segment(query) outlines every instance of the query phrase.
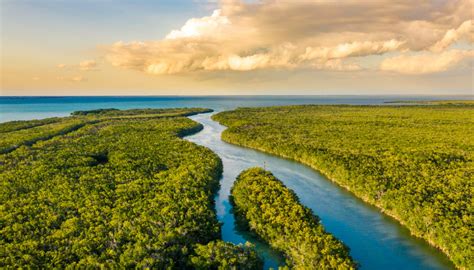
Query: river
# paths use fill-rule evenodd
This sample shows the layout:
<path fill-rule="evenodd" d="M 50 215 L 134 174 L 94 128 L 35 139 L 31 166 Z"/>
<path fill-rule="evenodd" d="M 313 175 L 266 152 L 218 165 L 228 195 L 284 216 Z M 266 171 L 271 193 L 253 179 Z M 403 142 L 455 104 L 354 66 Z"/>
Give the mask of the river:
<path fill-rule="evenodd" d="M 325 228 L 348 245 L 351 249 L 351 254 L 361 265 L 361 269 L 450 269 L 454 268 L 446 256 L 423 241 L 411 236 L 408 231 L 391 218 L 381 214 L 379 210 L 365 203 L 308 167 L 298 163 L 252 150 L 228 144 L 220 140 L 220 134 L 226 128 L 210 119 L 210 113 L 190 117 L 205 126 L 201 132 L 185 138 L 191 141 L 209 148 L 216 152 L 223 161 L 224 171 L 220 190 L 216 197 L 216 208 L 219 219 L 223 224 L 222 229 L 223 239 L 234 243 L 243 243 L 247 241 L 255 243 L 258 251 L 265 259 L 266 268 L 283 264 L 282 257 L 248 234 L 235 228 L 234 220 L 228 198 L 232 184 L 238 174 L 244 169 L 255 166 L 264 166 L 270 170 L 298 195 L 302 203 L 309 207 L 320 217 Z M 105 108 L 129 109 L 134 108 L 206 107 L 219 111 L 233 109 L 240 106 L 263 106 L 309 104 L 376 104 L 380 105 L 387 101 L 396 100 L 472 99 L 472 96 L 319 96 L 130 96 L 80 97 L 0 97 L 0 122 L 43 118 L 57 116 L 68 116 L 72 111 Z"/>
<path fill-rule="evenodd" d="M 225 143 L 220 138 L 225 127 L 214 121 L 210 118 L 211 114 L 202 114 L 189 117 L 202 124 L 205 128 L 198 133 L 184 138 L 190 141 L 207 147 L 217 153 L 222 160 L 224 168 L 220 189 L 215 199 L 217 216 L 222 223 L 222 234 L 223 240 L 239 244 L 248 241 L 255 244 L 258 252 L 265 259 L 265 269 L 271 267 L 276 268 L 284 263 L 281 255 L 271 250 L 268 246 L 235 227 L 232 207 L 229 202 L 230 189 L 236 177 L 242 170 L 256 166 L 264 167 L 269 170 L 287 186 L 295 191 L 302 203 L 313 210 L 320 218 L 327 231 L 333 234 L 351 248 L 351 256 L 360 264 L 361 269 L 405 269 L 454 269 L 453 265 L 445 255 L 422 240 L 411 236 L 408 230 L 400 225 L 397 221 L 381 213 L 378 209 L 367 204 L 350 193 L 339 187 L 314 170 L 299 163 L 246 148 Z"/>

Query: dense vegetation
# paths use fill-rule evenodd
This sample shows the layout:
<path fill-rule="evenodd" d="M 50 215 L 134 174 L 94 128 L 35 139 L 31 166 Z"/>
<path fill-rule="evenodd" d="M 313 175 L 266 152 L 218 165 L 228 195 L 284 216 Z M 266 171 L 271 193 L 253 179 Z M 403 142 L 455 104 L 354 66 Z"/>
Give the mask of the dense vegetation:
<path fill-rule="evenodd" d="M 178 115 L 183 116 L 189 116 L 194 115 L 199 113 L 203 113 L 212 112 L 212 110 L 210 109 L 197 108 L 197 109 L 178 108 L 164 109 L 138 109 L 120 110 L 112 108 L 107 109 L 100 109 L 85 111 L 75 111 L 70 115 L 77 116 L 104 116 L 108 117 L 117 116 L 123 117 L 124 116 L 135 116 L 148 117 L 156 115 L 161 117 L 168 116 L 174 116 Z"/>
<path fill-rule="evenodd" d="M 114 117 L 108 117 L 109 112 L 76 114 L 72 117 L 57 119 L 51 123 L 47 121 L 42 125 L 24 123 L 24 129 L 7 128 L 13 126 L 23 126 L 16 123 L 1 124 L 3 132 L 0 138 L 0 145 L 11 145 L 12 138 L 18 138 L 15 149 L 0 155 L 0 248 L 0 268 L 141 268 L 174 269 L 192 268 L 194 264 L 200 269 L 213 269 L 217 266 L 234 264 L 258 268 L 261 262 L 250 249 L 219 243 L 215 246 L 201 246 L 220 239 L 220 227 L 214 210 L 213 199 L 221 172 L 221 160 L 208 149 L 179 138 L 203 127 L 182 115 L 209 111 L 205 109 L 168 110 L 112 111 Z M 206 257 L 206 248 L 218 254 L 232 253 L 236 260 L 218 258 L 207 268 L 200 263 L 200 258 Z M 77 129 L 69 128 L 78 123 L 82 124 Z M 123 115 L 136 117 L 122 118 Z"/>
<path fill-rule="evenodd" d="M 246 226 L 274 248 L 284 253 L 287 258 L 288 265 L 293 269 L 355 269 L 356 265 L 350 257 L 348 248 L 341 242 L 325 231 L 317 216 L 313 215 L 311 210 L 299 203 L 297 196 L 280 181 L 274 177 L 271 173 L 260 168 L 252 168 L 240 173 L 231 191 L 231 200 L 234 206 L 234 212 L 241 225 Z"/>
<path fill-rule="evenodd" d="M 222 135 L 225 141 L 257 149 L 296 160 L 309 165 L 325 174 L 331 179 L 400 221 L 410 229 L 412 233 L 425 239 L 445 252 L 459 268 L 471 268 L 474 264 L 474 200 L 474 106 L 466 104 L 460 106 L 447 105 L 435 106 L 294 106 L 259 108 L 244 108 L 215 115 L 214 119 L 229 127 Z"/>
<path fill-rule="evenodd" d="M 453 105 L 462 106 L 460 105 L 470 106 L 474 105 L 474 100 L 423 100 L 419 101 L 415 100 L 395 100 L 391 101 L 387 101 L 383 103 L 389 103 L 398 104 L 396 103 L 405 104 L 416 104 L 435 105 Z"/>
<path fill-rule="evenodd" d="M 45 119 L 36 120 L 24 121 L 12 121 L 5 123 L 0 123 L 0 133 L 6 133 L 4 132 L 14 131 L 27 128 L 31 128 L 37 126 L 39 126 L 52 123 L 57 121 L 61 119 L 62 118 L 49 118 Z"/>
<path fill-rule="evenodd" d="M 48 124 L 33 126 L 30 128 L 21 128 L 12 131 L 0 132 L 0 154 L 9 152 L 17 148 L 22 145 L 30 145 L 40 140 L 45 140 L 61 134 L 65 134 L 74 130 L 81 128 L 88 121 L 77 119 L 69 119 L 67 120 L 59 121 Z M 15 123 L 11 124 L 11 126 L 9 123 L 0 125 L 0 127 L 4 130 L 14 129 L 15 127 L 20 126 Z"/>
<path fill-rule="evenodd" d="M 80 128 L 86 124 L 90 124 L 105 120 L 119 119 L 156 118 L 183 116 L 188 116 L 199 113 L 211 112 L 213 110 L 197 108 L 195 109 L 178 108 L 176 109 L 134 109 L 123 111 L 116 109 L 100 109 L 88 111 L 77 111 L 72 113 L 73 116 L 83 116 L 81 117 L 57 118 L 49 118 L 40 120 L 20 121 L 16 121 L 0 123 L 0 154 L 9 152 L 17 148 L 22 145 L 31 145 L 40 140 L 46 140 L 59 135 L 67 133 Z"/>
<path fill-rule="evenodd" d="M 195 250 L 196 255 L 192 256 L 191 261 L 191 266 L 196 269 L 205 269 L 228 270 L 232 269 L 247 270 L 254 270 L 263 269 L 263 263 L 251 246 L 247 243 L 245 246 L 241 245 L 236 246 L 236 245 L 218 240 L 211 242 L 206 245 L 198 244 Z"/>

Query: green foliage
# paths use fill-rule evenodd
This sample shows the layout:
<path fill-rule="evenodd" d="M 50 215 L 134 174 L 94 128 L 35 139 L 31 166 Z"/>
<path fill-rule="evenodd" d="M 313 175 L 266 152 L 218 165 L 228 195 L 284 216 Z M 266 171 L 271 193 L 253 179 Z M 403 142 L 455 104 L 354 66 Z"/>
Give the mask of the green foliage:
<path fill-rule="evenodd" d="M 19 130 L 27 128 L 30 128 L 43 125 L 52 123 L 57 121 L 61 119 L 62 118 L 48 118 L 39 120 L 19 121 L 9 121 L 11 122 L 0 123 L 0 133 L 2 133 Z"/>
<path fill-rule="evenodd" d="M 474 100 L 431 100 L 427 101 L 405 100 L 395 100 L 391 101 L 387 101 L 383 103 L 391 103 L 398 104 L 396 103 L 404 104 L 402 103 L 409 104 L 416 104 L 437 105 L 447 105 L 466 106 L 470 106 L 474 105 Z"/>
<path fill-rule="evenodd" d="M 181 135 L 200 129 L 200 125 L 187 118 L 179 116 L 169 117 L 169 110 L 163 110 L 164 117 L 127 119 L 109 118 L 63 118 L 54 123 L 10 132 L 8 137 L 1 137 L 0 144 L 5 146 L 14 138 L 31 138 L 41 134 L 43 139 L 30 144 L 25 143 L 9 153 L 0 155 L 0 247 L 0 268 L 132 268 L 181 269 L 188 267 L 190 255 L 194 255 L 194 247 L 220 238 L 220 227 L 214 210 L 213 197 L 218 187 L 222 167 L 219 158 L 211 150 L 181 139 Z M 58 132 L 81 122 L 80 128 L 67 132 Z M 182 109 L 181 114 L 197 113 L 203 110 Z"/>
<path fill-rule="evenodd" d="M 459 268 L 468 268 L 474 265 L 473 197 L 474 187 L 474 106 L 464 106 L 309 106 L 294 106 L 259 108 L 244 108 L 215 115 L 214 119 L 229 127 L 222 135 L 225 141 L 257 149 L 296 160 L 309 165 L 323 173 L 358 196 L 382 209 L 386 213 L 398 219 L 410 229 L 412 233 L 425 239 L 445 252 Z"/>
<path fill-rule="evenodd" d="M 104 109 L 100 109 L 84 111 L 75 111 L 70 114 L 73 115 L 77 115 L 75 116 L 82 115 L 98 115 L 96 114 L 105 115 L 109 115 L 115 112 L 117 112 L 123 114 L 123 113 L 124 112 L 114 108 L 108 108 Z"/>
<path fill-rule="evenodd" d="M 113 108 L 107 109 L 101 109 L 85 111 L 76 111 L 70 114 L 76 116 L 85 116 L 83 115 L 92 116 L 147 116 L 156 114 L 157 115 L 166 116 L 164 115 L 173 116 L 187 116 L 194 115 L 199 113 L 203 113 L 212 112 L 212 109 L 198 108 L 194 108 L 190 109 L 186 108 L 159 109 L 138 109 L 120 110 Z"/>
<path fill-rule="evenodd" d="M 77 119 L 69 119 L 60 121 L 54 122 L 47 124 L 33 124 L 28 128 L 29 123 L 24 125 L 14 123 L 13 125 L 3 124 L 4 130 L 8 130 L 7 126 L 13 129 L 17 126 L 17 130 L 0 133 L 0 154 L 9 152 L 23 145 L 31 145 L 38 141 L 50 139 L 50 138 L 76 130 L 84 126 L 88 121 Z"/>
<path fill-rule="evenodd" d="M 63 118 L 50 118 L 41 120 L 19 121 L 15 121 L 4 123 L 0 123 L 0 154 L 9 152 L 14 150 L 22 145 L 31 145 L 41 140 L 47 140 L 55 136 L 62 135 L 80 128 L 87 124 L 92 124 L 101 121 L 127 119 L 147 119 L 182 116 L 188 116 L 200 113 L 212 112 L 212 109 L 194 108 L 196 109 L 180 108 L 174 109 L 135 109 L 122 111 L 117 109 L 100 109 L 88 111 L 76 111 L 71 114 L 75 117 Z M 191 133 L 197 131 L 201 126 L 190 130 Z M 189 131 L 185 129 L 181 135 L 185 135 Z"/>
<path fill-rule="evenodd" d="M 271 173 L 260 168 L 253 168 L 242 172 L 238 177 L 231 191 L 232 195 L 231 199 L 234 206 L 234 211 L 240 223 L 248 225 L 249 229 L 254 232 L 273 247 L 286 255 L 288 264 L 294 269 L 355 269 L 356 265 L 352 260 L 349 254 L 349 249 L 341 242 L 325 231 L 317 216 L 313 215 L 311 210 L 299 203 L 297 196 L 280 181 L 274 177 Z"/>
<path fill-rule="evenodd" d="M 192 268 L 202 270 L 228 270 L 232 269 L 239 270 L 254 270 L 263 269 L 263 261 L 261 260 L 253 249 L 251 244 L 247 243 L 244 245 L 236 245 L 218 240 L 210 242 L 206 245 L 198 244 L 195 250 L 196 255 L 192 256 L 190 264 Z"/>

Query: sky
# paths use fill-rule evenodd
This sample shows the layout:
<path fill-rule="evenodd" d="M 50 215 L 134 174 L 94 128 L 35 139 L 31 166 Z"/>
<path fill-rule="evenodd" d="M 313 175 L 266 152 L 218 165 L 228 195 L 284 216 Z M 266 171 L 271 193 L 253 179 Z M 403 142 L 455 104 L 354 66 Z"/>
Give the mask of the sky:
<path fill-rule="evenodd" d="M 473 95 L 474 29 L 472 16 L 474 0 L 281 0 L 242 1 L 238 0 L 63 0 L 0 0 L 0 61 L 0 95 L 196 95 L 279 94 L 333 95 L 337 94 L 418 95 Z"/>

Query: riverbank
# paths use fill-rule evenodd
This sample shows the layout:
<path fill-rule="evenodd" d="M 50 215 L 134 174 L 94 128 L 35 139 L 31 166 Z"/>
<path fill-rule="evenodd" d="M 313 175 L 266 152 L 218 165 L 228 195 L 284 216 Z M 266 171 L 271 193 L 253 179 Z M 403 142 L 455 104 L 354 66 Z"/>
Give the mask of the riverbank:
<path fill-rule="evenodd" d="M 274 154 L 303 163 L 321 172 L 333 181 L 362 199 L 384 211 L 409 229 L 411 234 L 421 238 L 444 252 L 460 268 L 466 267 L 473 258 L 469 250 L 469 231 L 466 218 L 469 214 L 469 205 L 471 195 L 467 194 L 471 183 L 461 176 L 468 174 L 473 146 L 466 139 L 471 136 L 467 130 L 471 127 L 473 110 L 466 106 L 452 107 L 443 105 L 439 107 L 429 106 L 388 107 L 374 106 L 297 106 L 258 108 L 245 108 L 218 114 L 212 118 L 229 127 L 223 132 L 222 139 L 227 142 Z M 450 133 L 440 133 L 448 129 Z M 462 121 L 466 125 L 459 125 Z"/>
<path fill-rule="evenodd" d="M 394 213 L 386 210 L 380 204 L 376 204 L 374 201 L 369 199 L 366 195 L 357 193 L 348 186 L 343 184 L 338 180 L 332 176 L 326 171 L 324 171 L 315 166 L 303 159 L 295 158 L 288 155 L 284 155 L 274 152 L 268 150 L 263 148 L 253 147 L 242 144 L 237 144 L 223 138 L 225 142 L 243 147 L 250 149 L 259 151 L 280 157 L 289 160 L 301 163 L 311 168 L 316 171 L 322 175 L 327 179 L 332 182 L 336 184 L 350 193 L 354 196 L 360 199 L 365 203 L 367 203 L 375 207 L 380 210 L 380 212 L 392 218 L 397 221 L 400 225 L 404 226 L 409 230 L 411 235 L 427 242 L 432 246 L 438 249 L 443 252 L 451 259 L 452 259 L 447 252 L 447 251 L 442 248 L 432 241 L 424 238 L 420 235 L 413 232 L 401 218 Z"/>
<path fill-rule="evenodd" d="M 237 244 L 249 241 L 254 243 L 255 239 L 235 226 L 232 207 L 229 201 L 230 190 L 236 177 L 241 171 L 251 167 L 259 166 L 271 171 L 288 187 L 294 190 L 304 205 L 310 208 L 320 216 L 322 223 L 328 231 L 333 234 L 351 248 L 351 253 L 363 270 L 394 269 L 416 270 L 421 269 L 454 269 L 453 265 L 445 255 L 418 238 L 412 237 L 407 229 L 391 218 L 380 213 L 379 209 L 364 202 L 304 164 L 260 151 L 228 143 L 221 140 L 221 134 L 227 128 L 210 119 L 209 115 L 203 114 L 191 118 L 205 126 L 202 131 L 186 139 L 209 148 L 221 157 L 224 167 L 221 187 L 216 198 L 216 211 L 219 219 L 222 223 L 222 233 L 223 239 Z M 274 258 L 264 251 L 262 254 L 266 260 Z"/>

